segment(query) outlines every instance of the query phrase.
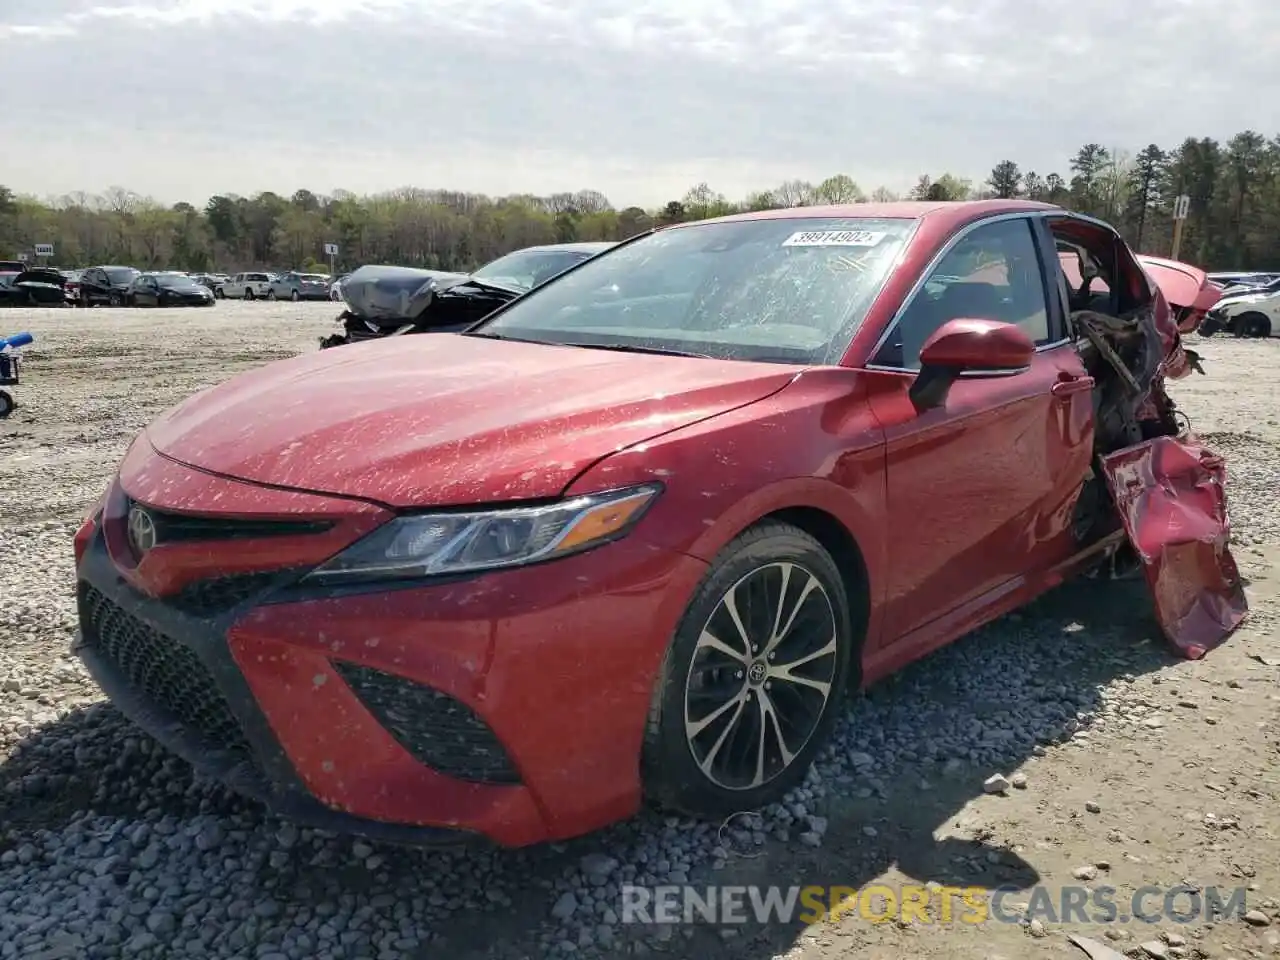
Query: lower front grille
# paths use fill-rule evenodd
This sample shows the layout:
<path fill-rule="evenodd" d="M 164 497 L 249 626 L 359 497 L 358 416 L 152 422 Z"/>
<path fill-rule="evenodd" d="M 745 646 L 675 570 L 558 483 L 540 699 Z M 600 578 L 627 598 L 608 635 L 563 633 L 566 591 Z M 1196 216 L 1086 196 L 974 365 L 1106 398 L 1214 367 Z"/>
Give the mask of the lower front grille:
<path fill-rule="evenodd" d="M 247 574 L 200 580 L 186 586 L 179 593 L 163 598 L 167 604 L 192 615 L 208 617 L 223 613 L 256 596 L 280 581 L 284 573 L 279 570 L 265 573 Z"/>
<path fill-rule="evenodd" d="M 333 661 L 335 669 L 384 728 L 421 763 L 445 775 L 473 782 L 496 784 L 516 784 L 520 782 L 519 774 L 493 731 L 466 705 L 441 692 L 402 677 L 347 662 Z"/>
<path fill-rule="evenodd" d="M 79 590 L 80 617 L 85 640 L 137 693 L 214 749 L 251 759 L 252 752 L 245 734 L 211 675 L 193 651 L 132 616 L 93 587 L 81 582 Z"/>

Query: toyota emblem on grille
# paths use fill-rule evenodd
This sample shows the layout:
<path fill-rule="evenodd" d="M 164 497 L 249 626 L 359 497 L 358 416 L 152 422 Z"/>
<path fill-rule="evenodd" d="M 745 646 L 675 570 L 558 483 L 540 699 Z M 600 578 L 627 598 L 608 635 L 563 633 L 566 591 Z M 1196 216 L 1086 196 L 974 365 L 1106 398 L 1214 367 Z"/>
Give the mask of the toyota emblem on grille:
<path fill-rule="evenodd" d="M 157 538 L 157 530 L 153 519 L 147 511 L 134 505 L 128 512 L 127 525 L 129 541 L 134 550 L 140 555 L 145 553 L 156 546 Z"/>

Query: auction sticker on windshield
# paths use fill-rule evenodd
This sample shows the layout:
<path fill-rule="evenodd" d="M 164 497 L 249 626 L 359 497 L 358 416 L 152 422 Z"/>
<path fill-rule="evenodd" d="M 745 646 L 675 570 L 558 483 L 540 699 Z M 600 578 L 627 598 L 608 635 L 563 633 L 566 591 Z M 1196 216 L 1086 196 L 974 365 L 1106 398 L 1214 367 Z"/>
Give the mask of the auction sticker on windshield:
<path fill-rule="evenodd" d="M 882 232 L 856 231 L 803 231 L 794 233 L 783 242 L 782 246 L 849 246 L 860 247 L 877 245 L 887 235 Z"/>

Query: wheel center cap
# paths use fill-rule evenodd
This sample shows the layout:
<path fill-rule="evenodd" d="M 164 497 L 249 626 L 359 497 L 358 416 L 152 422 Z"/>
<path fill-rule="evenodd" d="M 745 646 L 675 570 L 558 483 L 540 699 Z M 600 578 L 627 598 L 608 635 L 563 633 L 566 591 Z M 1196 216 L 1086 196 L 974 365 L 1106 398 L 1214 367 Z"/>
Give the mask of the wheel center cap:
<path fill-rule="evenodd" d="M 758 686 L 763 683 L 767 675 L 767 666 L 764 661 L 757 660 L 750 665 L 747 671 L 747 678 L 750 684 L 754 686 Z"/>

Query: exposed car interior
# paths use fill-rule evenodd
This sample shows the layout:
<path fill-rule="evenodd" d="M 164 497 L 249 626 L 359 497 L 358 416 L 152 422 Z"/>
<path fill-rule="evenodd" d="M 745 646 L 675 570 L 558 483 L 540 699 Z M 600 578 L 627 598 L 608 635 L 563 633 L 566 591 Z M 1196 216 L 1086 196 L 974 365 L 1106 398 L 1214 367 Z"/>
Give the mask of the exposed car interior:
<path fill-rule="evenodd" d="M 1160 364 L 1166 352 L 1155 321 L 1156 295 L 1142 268 L 1109 230 L 1084 220 L 1064 217 L 1049 221 L 1058 255 L 1061 282 L 1069 309 L 1069 324 L 1084 366 L 1095 381 L 1093 396 L 1096 458 L 1156 436 L 1176 436 L 1180 431 L 1176 407 L 1163 388 Z M 1093 477 L 1086 484 L 1077 505 L 1075 530 L 1080 542 L 1087 542 L 1114 526 L 1114 509 L 1097 461 Z"/>

